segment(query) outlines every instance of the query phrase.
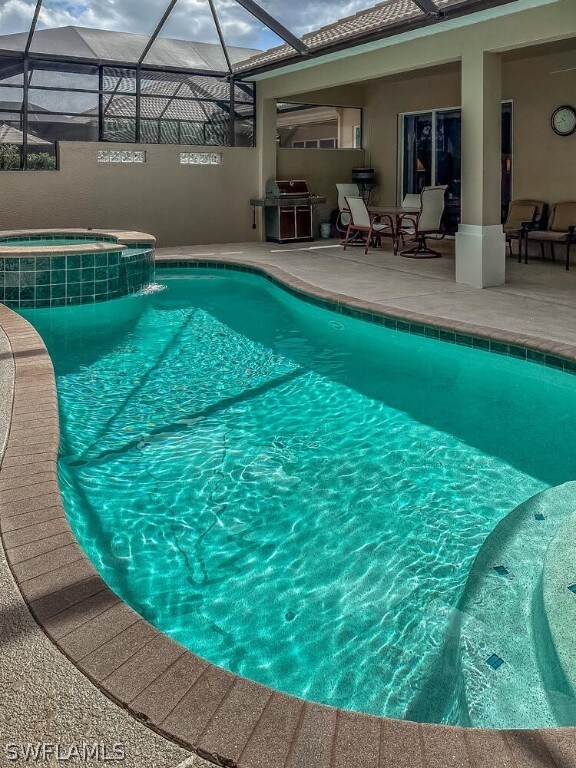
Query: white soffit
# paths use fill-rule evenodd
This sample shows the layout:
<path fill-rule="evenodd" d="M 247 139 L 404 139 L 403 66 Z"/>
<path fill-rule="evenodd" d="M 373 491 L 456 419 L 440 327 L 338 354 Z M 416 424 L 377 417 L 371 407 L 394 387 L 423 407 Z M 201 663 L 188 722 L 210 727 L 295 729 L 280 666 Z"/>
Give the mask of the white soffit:
<path fill-rule="evenodd" d="M 456 29 L 543 6 L 555 4 L 562 0 L 515 0 L 514 2 L 494 8 L 466 15 L 414 30 L 367 43 L 362 44 L 324 55 L 301 61 L 252 76 L 247 76 L 246 81 L 261 81 L 338 60 L 389 47 L 420 38 L 427 37 L 450 30 Z"/>

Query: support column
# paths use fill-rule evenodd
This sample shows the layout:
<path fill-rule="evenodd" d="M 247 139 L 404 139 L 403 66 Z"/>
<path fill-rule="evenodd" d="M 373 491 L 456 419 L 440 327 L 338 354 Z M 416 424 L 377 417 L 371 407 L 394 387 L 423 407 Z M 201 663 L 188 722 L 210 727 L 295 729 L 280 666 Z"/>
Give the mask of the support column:
<path fill-rule="evenodd" d="M 256 137 L 259 162 L 259 189 L 256 196 L 264 196 L 268 180 L 276 178 L 277 164 L 277 146 L 276 142 L 277 126 L 277 104 L 275 98 L 259 98 L 257 86 L 257 101 L 256 116 L 257 128 Z M 257 211 L 257 221 L 259 225 L 259 236 L 261 241 L 265 240 L 264 221 L 264 209 L 260 207 Z"/>
<path fill-rule="evenodd" d="M 456 281 L 480 288 L 503 284 L 505 280 L 505 241 L 501 221 L 501 114 L 502 84 L 501 61 L 499 55 L 480 51 L 473 51 L 464 55 L 462 62 L 462 184 L 461 191 L 462 207 L 461 222 L 456 238 Z"/>

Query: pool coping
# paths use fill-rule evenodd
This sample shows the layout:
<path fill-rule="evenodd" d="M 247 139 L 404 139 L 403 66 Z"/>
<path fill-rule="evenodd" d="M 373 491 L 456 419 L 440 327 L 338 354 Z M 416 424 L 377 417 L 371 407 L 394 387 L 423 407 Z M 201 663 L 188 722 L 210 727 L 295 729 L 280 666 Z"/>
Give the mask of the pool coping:
<path fill-rule="evenodd" d="M 117 230 L 86 228 L 43 228 L 41 229 L 15 230 L 2 230 L 0 242 L 2 240 L 18 238 L 27 239 L 31 236 L 38 236 L 45 235 L 49 238 L 57 238 L 69 236 L 80 236 L 84 237 L 99 236 L 103 236 L 111 239 L 107 243 L 114 246 L 118 244 L 127 246 L 137 244 L 156 245 L 156 238 L 152 234 L 130 230 Z M 44 249 L 55 248 L 59 250 L 61 246 L 45 246 Z"/>
<path fill-rule="evenodd" d="M 27 246 L 19 247 L 13 243 L 7 246 L 3 245 L 0 240 L 0 258 L 11 258 L 44 257 L 59 255 L 64 255 L 87 254 L 105 252 L 115 252 L 128 250 L 128 246 L 117 242 L 108 241 L 92 243 L 88 242 L 71 245 L 57 246 Z"/>
<path fill-rule="evenodd" d="M 300 700 L 240 677 L 200 659 L 148 624 L 106 586 L 76 541 L 65 515 L 57 479 L 59 424 L 56 387 L 52 362 L 39 335 L 25 319 L 0 303 L 0 324 L 8 337 L 15 366 L 12 417 L 6 448 L 0 467 L 0 535 L 16 583 L 34 618 L 59 650 L 107 696 L 158 733 L 224 768 L 348 768 L 455 768 L 459 766 L 551 766 L 576 759 L 576 728 L 500 731 L 416 723 L 369 716 Z M 400 311 L 323 290 L 277 268 L 260 263 L 203 257 L 199 259 L 163 258 L 160 263 L 170 266 L 215 266 L 256 272 L 301 295 L 341 308 L 440 330 L 531 349 L 567 363 L 576 361 L 576 347 L 464 323 L 453 323 L 413 312 Z"/>

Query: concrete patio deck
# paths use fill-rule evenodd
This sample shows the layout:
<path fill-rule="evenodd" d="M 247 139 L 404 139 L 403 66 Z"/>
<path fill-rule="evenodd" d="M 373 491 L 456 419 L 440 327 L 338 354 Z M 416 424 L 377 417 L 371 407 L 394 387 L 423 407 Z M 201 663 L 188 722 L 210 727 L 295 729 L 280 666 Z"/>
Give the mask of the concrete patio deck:
<path fill-rule="evenodd" d="M 126 766 L 164 768 L 205 764 L 146 727 L 106 697 L 82 673 L 82 669 L 103 691 L 162 733 L 168 733 L 182 745 L 251 768 L 349 768 L 458 768 L 533 768 L 540 766 L 576 767 L 576 730 L 494 732 L 418 725 L 364 717 L 306 704 L 302 709 L 297 702 L 209 667 L 202 673 L 191 653 L 182 654 L 174 664 L 172 642 L 152 630 L 106 590 L 74 543 L 69 542 L 55 475 L 58 432 L 53 374 L 41 340 L 21 318 L 0 305 L 0 353 L 8 362 L 0 371 L 0 458 L 12 419 L 0 476 L 0 519 L 11 569 L 0 551 L 0 580 L 5 601 L 0 640 L 2 644 L 0 730 L 6 741 L 79 743 L 84 739 L 126 743 Z M 566 273 L 561 265 L 535 262 L 525 266 L 509 260 L 509 284 L 483 292 L 453 283 L 454 262 L 448 242 L 444 259 L 414 262 L 380 250 L 365 255 L 360 248 L 343 253 L 336 242 L 291 248 L 255 243 L 159 250 L 158 260 L 210 259 L 254 263 L 283 272 L 318 289 L 391 311 L 418 313 L 444 324 L 474 324 L 494 331 L 497 338 L 528 336 L 543 340 L 551 348 L 576 359 L 576 273 Z M 31 616 L 21 594 L 25 596 L 52 639 L 45 635 Z M 60 562 L 61 535 L 75 560 Z M 101 620 L 107 610 L 116 617 L 111 627 Z M 144 692 L 130 698 L 131 687 Z M 167 726 L 165 712 L 174 711 Z M 182 675 L 171 676 L 177 665 Z M 53 535 L 41 531 L 47 525 Z"/>

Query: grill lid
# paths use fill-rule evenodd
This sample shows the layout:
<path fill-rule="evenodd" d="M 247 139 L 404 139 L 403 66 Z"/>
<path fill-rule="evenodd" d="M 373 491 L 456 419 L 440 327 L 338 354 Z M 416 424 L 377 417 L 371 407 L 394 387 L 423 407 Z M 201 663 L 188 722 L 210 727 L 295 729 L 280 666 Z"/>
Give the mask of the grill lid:
<path fill-rule="evenodd" d="M 266 189 L 266 195 L 274 197 L 308 197 L 310 194 L 306 180 L 271 180 L 267 182 Z"/>

